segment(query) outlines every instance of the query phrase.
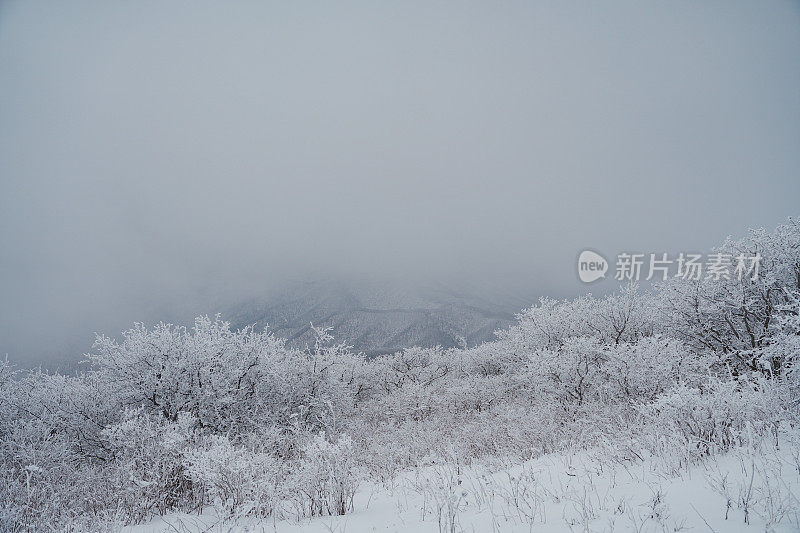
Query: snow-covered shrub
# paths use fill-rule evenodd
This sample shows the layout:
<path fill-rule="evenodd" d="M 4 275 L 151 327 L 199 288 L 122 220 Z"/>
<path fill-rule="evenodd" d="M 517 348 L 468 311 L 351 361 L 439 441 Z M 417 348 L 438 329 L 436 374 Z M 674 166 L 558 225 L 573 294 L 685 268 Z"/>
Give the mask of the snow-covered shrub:
<path fill-rule="evenodd" d="M 19 374 L 19 380 L 14 380 L 6 398 L 7 405 L 11 410 L 12 418 L 21 420 L 32 419 L 49 427 L 51 439 L 60 439 L 70 444 L 79 456 L 87 460 L 95 460 L 104 461 L 108 459 L 108 450 L 101 433 L 105 426 L 117 420 L 118 404 L 107 383 L 94 374 L 75 376 L 65 376 L 57 374 L 48 374 L 37 370 Z"/>
<path fill-rule="evenodd" d="M 369 399 L 359 403 L 358 410 L 359 418 L 368 420 L 372 423 L 386 422 L 390 424 L 408 420 L 423 420 L 446 408 L 449 400 L 454 397 L 453 389 L 463 383 L 456 378 L 463 376 L 453 356 L 453 351 L 446 351 L 436 348 L 413 348 L 376 359 L 368 363 L 371 378 L 374 384 Z"/>
<path fill-rule="evenodd" d="M 558 349 L 538 349 L 530 355 L 527 362 L 526 376 L 530 376 L 532 384 L 538 387 L 540 393 L 550 394 L 564 402 L 581 405 L 588 401 L 597 399 L 602 383 L 602 366 L 607 356 L 605 346 L 593 337 L 572 337 L 564 340 Z"/>
<path fill-rule="evenodd" d="M 622 343 L 609 347 L 605 352 L 602 364 L 605 393 L 608 399 L 622 399 L 635 402 L 650 401 L 677 385 L 695 386 L 708 377 L 711 362 L 708 355 L 695 353 L 680 342 L 670 338 L 657 335 L 643 338 L 633 343 Z"/>
<path fill-rule="evenodd" d="M 463 370 L 468 374 L 483 377 L 488 377 L 497 376 L 510 373 L 519 367 L 519 359 L 513 351 L 509 350 L 502 344 L 498 342 L 485 342 L 485 343 L 463 350 Z"/>
<path fill-rule="evenodd" d="M 361 478 L 361 474 L 351 438 L 345 434 L 340 435 L 333 443 L 327 440 L 324 432 L 320 432 L 309 439 L 302 448 L 302 456 L 294 464 L 294 471 L 290 477 L 291 489 L 294 493 L 294 501 L 298 516 L 343 515 L 353 510 L 353 498 Z"/>
<path fill-rule="evenodd" d="M 759 441 L 767 437 L 775 438 L 781 422 L 786 420 L 786 400 L 782 386 L 762 378 L 730 380 L 711 378 L 698 388 L 679 385 L 659 397 L 651 403 L 644 405 L 639 409 L 649 423 L 647 430 L 651 442 L 677 439 L 688 446 L 690 453 L 704 455 L 719 450 L 727 450 L 734 446 L 751 443 L 755 439 Z"/>
<path fill-rule="evenodd" d="M 72 443 L 54 433 L 47 421 L 19 419 L 12 423 L 5 425 L 0 443 L 0 531 L 43 531 L 53 529 L 81 531 L 101 531 L 125 520 L 117 511 L 118 485 L 114 483 L 113 468 L 88 461 L 78 453 Z"/>
<path fill-rule="evenodd" d="M 0 367 L 0 530 L 36 531 L 51 528 L 99 530 L 118 521 L 112 470 L 106 467 L 109 458 L 108 449 L 101 436 L 102 423 L 113 418 L 102 383 L 88 379 L 46 374 L 40 371 L 14 372 L 5 362 Z"/>
<path fill-rule="evenodd" d="M 33 422 L 28 424 L 22 423 L 7 423 L 3 429 L 3 437 L 0 441 L 0 507 L 0 530 L 34 530 L 39 523 L 39 515 L 60 524 L 60 516 L 65 509 L 56 507 L 62 502 L 57 495 L 59 481 L 73 474 L 74 470 L 71 466 L 74 456 L 67 443 L 56 439 L 48 439 L 50 428 L 45 424 Z"/>
<path fill-rule="evenodd" d="M 16 394 L 16 389 L 15 378 L 18 373 L 10 363 L 7 358 L 0 360 L 0 432 L 10 423 L 14 415 L 14 409 L 11 404 L 12 396 Z"/>
<path fill-rule="evenodd" d="M 751 229 L 747 237 L 740 239 L 728 238 L 715 252 L 727 255 L 732 261 L 731 276 L 717 278 L 706 276 L 698 280 L 674 278 L 657 286 L 657 306 L 660 310 L 661 320 L 669 333 L 697 349 L 710 349 L 727 359 L 727 363 L 737 375 L 763 370 L 759 363 L 762 348 L 770 344 L 771 327 L 790 301 L 790 292 L 800 290 L 800 222 L 790 218 L 788 223 L 778 226 L 772 233 L 762 229 Z M 760 256 L 757 275 L 753 275 L 748 257 Z M 744 259 L 741 271 L 734 274 L 740 257 Z"/>
<path fill-rule="evenodd" d="M 234 445 L 224 436 L 212 436 L 203 440 L 198 446 L 187 450 L 182 454 L 187 474 L 200 489 L 205 492 L 212 503 L 223 511 L 223 515 L 242 515 L 267 516 L 271 514 L 277 505 L 280 498 L 280 484 L 282 473 L 281 463 L 271 454 Z"/>
<path fill-rule="evenodd" d="M 130 521 L 142 520 L 152 513 L 162 513 L 175 509 L 193 509 L 202 504 L 201 493 L 188 475 L 183 460 L 184 453 L 197 438 L 195 427 L 198 421 L 188 414 L 180 414 L 174 422 L 159 416 L 149 415 L 141 408 L 126 409 L 121 421 L 106 428 L 103 433 L 113 453 L 113 468 L 122 486 L 118 495 Z"/>
<path fill-rule="evenodd" d="M 451 412 L 482 412 L 490 410 L 495 406 L 503 402 L 506 398 L 506 392 L 504 386 L 504 380 L 502 376 L 466 375 L 448 384 L 440 394 L 445 401 L 444 407 Z"/>
<path fill-rule="evenodd" d="M 251 426 L 262 417 L 253 415 L 269 415 L 274 407 L 282 405 L 281 384 L 272 371 L 290 366 L 291 351 L 285 349 L 282 341 L 266 332 L 258 333 L 249 328 L 235 332 L 230 330 L 228 323 L 217 318 L 197 317 L 193 330 L 162 323 L 149 330 L 142 323 L 123 333 L 122 343 L 100 335 L 95 342 L 95 352 L 89 356 L 98 376 L 112 387 L 114 394 L 123 406 L 141 406 L 148 412 L 175 422 L 180 413 L 191 413 L 201 426 L 219 431 L 238 430 Z"/>
<path fill-rule="evenodd" d="M 412 347 L 385 356 L 372 362 L 379 370 L 374 374 L 379 381 L 380 388 L 387 394 L 411 384 L 415 384 L 427 387 L 449 375 L 454 370 L 450 354 L 438 348 L 428 348 Z"/>
<path fill-rule="evenodd" d="M 570 300 L 559 301 L 549 298 L 541 298 L 539 304 L 523 311 L 517 315 L 518 323 L 503 331 L 497 332 L 499 338 L 512 352 L 523 353 L 543 349 L 559 349 L 567 339 L 579 337 L 592 337 L 602 344 L 616 344 L 622 342 L 633 342 L 654 332 L 654 315 L 650 307 L 650 296 L 639 291 L 636 285 L 627 285 L 614 294 L 598 300 L 590 294 Z"/>
<path fill-rule="evenodd" d="M 371 386 L 367 379 L 366 363 L 363 356 L 353 353 L 350 346 L 342 343 L 335 344 L 328 328 L 317 328 L 312 326 L 315 336 L 315 345 L 301 353 L 294 353 L 291 360 L 286 362 L 283 376 L 286 381 L 283 385 L 284 397 L 280 400 L 290 407 L 288 416 L 299 420 L 305 430 L 335 433 L 352 417 L 356 404 Z"/>
<path fill-rule="evenodd" d="M 756 362 L 764 373 L 773 378 L 783 380 L 794 398 L 795 414 L 800 413 L 800 291 L 787 291 L 787 298 L 789 303 L 780 309 L 781 313 L 772 323 L 772 336 L 768 345 L 755 355 Z"/>

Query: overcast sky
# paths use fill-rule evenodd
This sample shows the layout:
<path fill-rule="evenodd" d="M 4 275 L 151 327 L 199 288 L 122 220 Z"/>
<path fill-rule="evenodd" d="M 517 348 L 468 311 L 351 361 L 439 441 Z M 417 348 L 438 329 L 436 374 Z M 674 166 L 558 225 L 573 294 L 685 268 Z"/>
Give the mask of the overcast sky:
<path fill-rule="evenodd" d="M 202 307 L 221 295 L 231 297 L 306 273 L 374 273 L 466 284 L 491 282 L 536 294 L 571 295 L 587 289 L 577 282 L 574 263 L 579 250 L 704 250 L 751 226 L 773 227 L 800 209 L 800 10 L 798 2 L 391 2 L 0 2 L 0 352 L 27 363 L 68 356 L 89 343 L 95 330 L 115 334 L 135 320 L 157 320 L 183 307 Z"/>

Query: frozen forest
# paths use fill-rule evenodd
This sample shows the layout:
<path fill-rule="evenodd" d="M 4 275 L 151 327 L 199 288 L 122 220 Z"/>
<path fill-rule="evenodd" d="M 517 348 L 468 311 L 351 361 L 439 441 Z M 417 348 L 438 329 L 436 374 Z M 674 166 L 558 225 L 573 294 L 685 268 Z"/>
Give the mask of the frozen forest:
<path fill-rule="evenodd" d="M 191 329 L 162 323 L 150 329 L 138 323 L 117 339 L 99 335 L 80 372 L 69 375 L 0 367 L 0 531 L 449 531 L 798 531 L 800 517 L 800 223 L 791 219 L 772 231 L 752 230 L 743 238 L 729 238 L 715 251 L 727 254 L 758 254 L 763 258 L 758 277 L 689 280 L 677 277 L 645 287 L 626 285 L 607 297 L 587 295 L 565 301 L 546 299 L 518 313 L 515 325 L 497 332 L 497 339 L 468 348 L 411 348 L 369 359 L 337 341 L 330 331 L 315 327 L 315 341 L 304 349 L 291 348 L 268 330 L 233 329 L 220 317 L 199 316 Z"/>

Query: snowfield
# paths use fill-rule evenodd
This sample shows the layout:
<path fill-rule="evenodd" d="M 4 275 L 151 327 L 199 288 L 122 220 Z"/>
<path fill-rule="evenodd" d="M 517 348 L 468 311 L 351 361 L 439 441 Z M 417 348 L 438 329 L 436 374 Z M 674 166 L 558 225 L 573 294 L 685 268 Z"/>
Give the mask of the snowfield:
<path fill-rule="evenodd" d="M 668 461 L 662 457 L 622 458 L 606 451 L 594 453 L 550 454 L 516 465 L 487 462 L 460 468 L 454 463 L 427 466 L 403 473 L 387 484 L 364 484 L 356 494 L 353 514 L 313 518 L 300 521 L 286 520 L 220 519 L 210 508 L 201 515 L 177 513 L 157 518 L 146 524 L 124 528 L 127 533 L 184 532 L 254 532 L 258 531 L 339 533 L 396 532 L 562 532 L 677 532 L 681 531 L 742 532 L 752 531 L 791 532 L 800 530 L 800 466 L 797 447 L 788 442 L 778 450 L 763 447 L 754 452 L 742 447 L 685 468 L 678 466 L 679 452 Z"/>

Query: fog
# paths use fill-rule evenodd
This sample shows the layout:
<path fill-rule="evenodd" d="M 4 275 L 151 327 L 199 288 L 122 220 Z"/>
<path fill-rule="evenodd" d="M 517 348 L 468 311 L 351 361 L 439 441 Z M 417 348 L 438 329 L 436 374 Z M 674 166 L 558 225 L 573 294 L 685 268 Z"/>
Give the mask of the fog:
<path fill-rule="evenodd" d="M 154 321 L 203 311 L 303 275 L 385 276 L 565 297 L 589 290 L 577 280 L 574 262 L 581 249 L 654 251 L 704 250 L 752 226 L 773 227 L 800 208 L 800 10 L 797 3 L 713 2 L 625 3 L 399 3 L 5 2 L 0 3 L 0 352 L 25 365 L 66 360 L 87 349 L 95 331 L 115 334 L 136 320 Z"/>

